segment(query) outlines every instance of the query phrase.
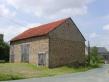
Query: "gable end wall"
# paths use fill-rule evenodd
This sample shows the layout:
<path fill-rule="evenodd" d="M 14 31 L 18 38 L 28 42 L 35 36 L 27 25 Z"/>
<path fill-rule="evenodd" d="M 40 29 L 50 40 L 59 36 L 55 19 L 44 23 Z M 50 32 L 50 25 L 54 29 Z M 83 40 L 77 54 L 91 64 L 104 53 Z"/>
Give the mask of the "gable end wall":
<path fill-rule="evenodd" d="M 83 37 L 82 35 L 81 37 L 81 34 L 75 26 L 74 23 L 73 25 L 71 20 L 67 20 L 68 24 L 69 22 L 69 26 L 68 28 L 66 23 L 65 23 L 61 25 L 61 26 L 54 30 L 55 31 L 50 32 L 49 37 L 50 35 L 49 46 L 49 57 L 50 67 L 55 67 L 65 65 L 74 65 L 76 61 L 77 62 L 81 64 L 84 64 L 85 62 L 85 41 Z"/>

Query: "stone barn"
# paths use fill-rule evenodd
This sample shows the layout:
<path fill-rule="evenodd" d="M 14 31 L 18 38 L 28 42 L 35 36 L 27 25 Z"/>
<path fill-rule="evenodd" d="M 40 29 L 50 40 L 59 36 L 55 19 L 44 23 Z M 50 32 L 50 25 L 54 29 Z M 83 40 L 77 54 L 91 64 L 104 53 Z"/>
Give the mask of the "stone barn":
<path fill-rule="evenodd" d="M 85 39 L 75 24 L 71 18 L 65 18 L 67 19 L 62 19 L 54 22 L 42 25 L 37 27 L 31 28 L 25 31 L 14 38 L 10 41 L 11 48 L 10 49 L 10 62 L 17 63 L 28 63 L 35 64 L 39 66 L 55 67 L 59 66 L 68 65 L 73 65 L 77 63 L 82 64 L 86 63 L 85 62 Z"/>

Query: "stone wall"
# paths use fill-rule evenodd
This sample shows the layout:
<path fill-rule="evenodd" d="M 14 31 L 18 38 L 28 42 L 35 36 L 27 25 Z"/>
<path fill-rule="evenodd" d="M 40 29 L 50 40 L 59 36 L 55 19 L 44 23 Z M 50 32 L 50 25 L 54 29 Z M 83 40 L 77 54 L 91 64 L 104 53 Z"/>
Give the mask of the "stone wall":
<path fill-rule="evenodd" d="M 13 42 L 11 42 L 11 47 L 14 46 L 14 51 L 15 59 L 15 63 L 20 63 L 21 61 L 21 44 L 27 43 L 30 44 L 29 53 L 29 63 L 36 64 L 38 64 L 38 53 L 42 52 L 46 53 L 46 64 L 48 67 L 48 56 L 49 44 L 48 46 L 49 40 L 47 36 L 42 36 L 44 37 L 39 37 L 27 39 Z M 10 50 L 10 56 L 11 54 L 11 48 Z"/>
<path fill-rule="evenodd" d="M 79 30 L 73 22 L 73 21 L 69 19 L 64 22 L 66 23 L 64 23 L 54 30 L 49 33 L 50 38 L 49 43 L 49 60 L 50 64 L 49 62 L 50 67 L 54 67 L 63 65 L 76 64 L 75 62 L 82 63 L 84 63 L 85 59 L 85 39 Z"/>
<path fill-rule="evenodd" d="M 57 28 L 49 33 L 50 37 L 50 38 L 54 38 L 58 39 L 59 38 L 60 39 L 74 41 L 84 41 L 85 43 L 85 39 L 79 30 L 73 22 L 69 19 L 70 20 L 68 20 Z"/>
<path fill-rule="evenodd" d="M 83 42 L 79 42 L 64 40 L 54 39 L 50 39 L 50 48 L 49 63 L 50 61 L 49 66 L 51 67 L 55 67 L 65 65 L 73 65 L 78 62 L 78 63 L 83 64 L 84 64 L 85 58 L 85 43 Z"/>

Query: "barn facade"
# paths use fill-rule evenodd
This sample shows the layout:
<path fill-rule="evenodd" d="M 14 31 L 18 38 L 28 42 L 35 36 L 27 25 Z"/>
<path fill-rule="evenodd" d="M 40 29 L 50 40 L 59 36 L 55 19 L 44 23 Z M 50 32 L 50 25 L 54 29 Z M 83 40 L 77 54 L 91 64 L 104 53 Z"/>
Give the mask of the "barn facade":
<path fill-rule="evenodd" d="M 10 49 L 10 62 L 17 63 L 28 63 L 35 64 L 39 66 L 55 67 L 65 65 L 72 65 L 76 63 L 83 64 L 85 63 L 85 39 L 77 27 L 74 23 L 71 18 L 66 18 L 68 19 L 64 19 L 60 20 L 50 23 L 42 25 L 37 27 L 31 28 L 29 30 L 25 31 L 14 38 L 10 41 L 11 48 Z"/>

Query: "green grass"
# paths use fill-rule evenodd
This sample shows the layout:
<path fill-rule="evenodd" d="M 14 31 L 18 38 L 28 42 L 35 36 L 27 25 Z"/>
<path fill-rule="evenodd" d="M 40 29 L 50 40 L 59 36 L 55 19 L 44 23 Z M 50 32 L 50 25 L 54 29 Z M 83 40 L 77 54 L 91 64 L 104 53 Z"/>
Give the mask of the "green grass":
<path fill-rule="evenodd" d="M 16 80 L 20 79 L 24 79 L 24 77 L 19 74 L 11 74 L 1 73 L 0 76 L 0 81 L 13 80 L 15 80 L 18 79 Z"/>
<path fill-rule="evenodd" d="M 16 64 L 6 63 L 2 63 L 4 64 L 0 64 L 0 81 L 7 80 L 14 80 L 21 79 L 32 78 L 43 77 L 52 76 L 65 74 L 70 73 L 81 72 L 86 71 L 92 68 L 93 67 L 81 67 L 77 68 L 65 66 L 56 68 L 50 69 L 46 67 L 37 67 L 36 65 L 28 64 L 22 63 L 24 64 Z"/>

